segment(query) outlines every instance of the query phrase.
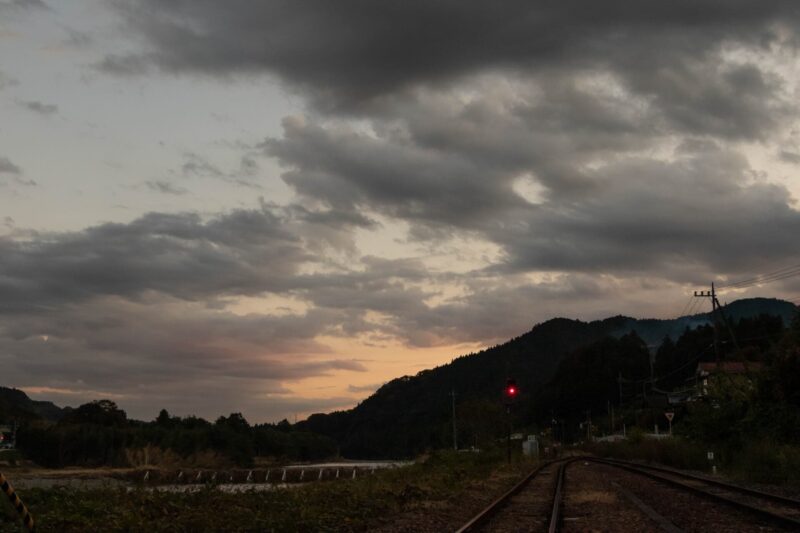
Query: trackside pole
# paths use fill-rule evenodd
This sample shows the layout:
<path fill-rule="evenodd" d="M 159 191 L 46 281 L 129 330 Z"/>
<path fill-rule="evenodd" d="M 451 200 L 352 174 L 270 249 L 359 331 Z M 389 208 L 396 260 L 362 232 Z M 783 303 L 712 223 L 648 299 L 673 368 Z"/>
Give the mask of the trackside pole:
<path fill-rule="evenodd" d="M 19 497 L 11 485 L 0 471 L 0 487 L 7 496 L 9 500 L 20 516 L 24 524 L 29 531 L 34 531 L 34 520 L 31 514 Z"/>

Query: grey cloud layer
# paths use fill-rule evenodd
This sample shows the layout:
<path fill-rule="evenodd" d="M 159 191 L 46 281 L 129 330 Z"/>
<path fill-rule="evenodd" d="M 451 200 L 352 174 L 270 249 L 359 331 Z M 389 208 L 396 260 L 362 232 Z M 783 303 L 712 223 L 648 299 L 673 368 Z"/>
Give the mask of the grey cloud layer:
<path fill-rule="evenodd" d="M 92 399 L 91 394 L 111 394 L 138 416 L 151 416 L 160 404 L 179 411 L 214 416 L 224 408 L 247 411 L 254 420 L 274 419 L 289 415 L 293 401 L 281 383 L 336 371 L 365 372 L 361 362 L 335 354 L 315 339 L 326 332 L 336 333 L 350 317 L 335 310 L 316 309 L 285 315 L 255 314 L 240 316 L 216 308 L 215 301 L 242 295 L 257 295 L 284 286 L 308 256 L 300 238 L 283 227 L 286 221 L 264 210 L 235 211 L 206 221 L 195 215 L 150 214 L 128 224 L 107 224 L 72 233 L 16 234 L 0 238 L 0 293 L 4 302 L 0 309 L 0 360 L 7 370 L 3 379 L 17 386 L 43 387 L 68 393 L 49 396 L 70 403 Z M 262 401 L 249 403 L 241 396 L 262 397 Z M 276 396 L 271 401 L 263 400 L 265 393 Z"/>
<path fill-rule="evenodd" d="M 281 285 L 283 279 L 292 276 L 307 256 L 298 237 L 282 229 L 280 219 L 266 211 L 236 211 L 205 222 L 196 215 L 149 214 L 129 224 L 106 224 L 71 234 L 40 235 L 32 240 L 0 240 L 0 300 L 0 309 L 15 310 L 20 307 L 43 307 L 100 295 L 113 295 L 135 298 L 150 290 L 189 300 L 221 295 L 256 294 Z"/>
<path fill-rule="evenodd" d="M 594 135 L 582 134 L 577 118 L 545 121 L 512 118 L 508 111 L 487 108 L 474 115 L 468 109 L 455 118 L 425 106 L 419 122 L 409 118 L 406 126 L 379 124 L 373 129 L 390 133 L 369 136 L 333 126 L 324 127 L 295 120 L 287 120 L 285 137 L 266 142 L 266 150 L 288 167 L 283 179 L 299 193 L 340 210 L 379 211 L 412 222 L 412 235 L 436 235 L 429 228 L 476 233 L 503 247 L 507 257 L 499 271 L 551 270 L 593 272 L 647 272 L 668 279 L 684 279 L 683 265 L 691 261 L 701 273 L 713 272 L 718 276 L 758 270 L 760 264 L 781 264 L 798 258 L 793 242 L 800 227 L 800 216 L 786 187 L 756 180 L 746 159 L 738 152 L 707 141 L 688 140 L 659 159 L 641 155 L 641 150 L 667 134 L 633 135 L 635 125 L 595 121 L 589 113 L 583 118 L 594 123 Z M 542 198 L 532 205 L 514 190 L 515 179 L 527 175 L 542 186 Z"/>
<path fill-rule="evenodd" d="M 106 66 L 135 65 L 137 71 L 149 61 L 167 70 L 205 72 L 213 75 L 246 72 L 271 71 L 316 93 L 320 97 L 332 96 L 338 102 L 359 100 L 393 91 L 410 84 L 448 79 L 487 68 L 540 68 L 592 64 L 618 70 L 653 73 L 688 56 L 702 56 L 725 41 L 736 40 L 766 45 L 778 37 L 772 25 L 778 23 L 790 26 L 797 23 L 798 5 L 788 0 L 758 2 L 698 0 L 673 2 L 596 2 L 577 0 L 554 3 L 514 1 L 499 5 L 476 1 L 451 0 L 432 3 L 424 0 L 377 2 L 365 0 L 290 2 L 280 0 L 256 3 L 238 0 L 221 4 L 212 0 L 165 2 L 143 0 L 118 4 L 135 30 L 147 38 L 149 50 L 140 56 L 106 58 Z M 655 79 L 650 90 L 658 90 Z"/>
<path fill-rule="evenodd" d="M 799 7 L 791 1 L 743 2 L 593 2 L 578 0 L 557 3 L 505 2 L 501 7 L 481 2 L 293 2 L 231 3 L 141 0 L 119 7 L 134 32 L 145 40 L 145 51 L 125 59 L 175 72 L 199 72 L 222 76 L 245 72 L 272 73 L 305 90 L 315 112 L 308 118 L 288 117 L 284 122 L 284 136 L 264 141 L 263 151 L 284 165 L 283 179 L 303 198 L 336 212 L 368 217 L 376 211 L 411 223 L 411 237 L 425 239 L 469 231 L 503 247 L 506 257 L 500 270 L 645 271 L 669 278 L 669 269 L 688 260 L 721 276 L 756 267 L 757 260 L 789 260 L 795 256 L 789 238 L 797 229 L 797 212 L 785 187 L 751 181 L 749 165 L 733 142 L 773 142 L 798 117 L 791 80 L 781 75 L 780 52 L 796 50 Z M 751 260 L 737 258 L 737 241 L 767 253 Z M 531 203 L 519 190 L 520 180 L 539 186 L 539 198 Z M 702 147 L 697 153 L 685 153 L 690 144 Z"/>

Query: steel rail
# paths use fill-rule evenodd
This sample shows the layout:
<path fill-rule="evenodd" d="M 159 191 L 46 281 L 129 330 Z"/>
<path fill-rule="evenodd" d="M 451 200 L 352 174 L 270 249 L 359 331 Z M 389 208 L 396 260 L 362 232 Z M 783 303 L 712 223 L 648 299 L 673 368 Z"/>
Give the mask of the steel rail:
<path fill-rule="evenodd" d="M 745 511 L 753 515 L 794 531 L 800 530 L 800 520 L 784 515 L 776 513 L 765 508 L 752 505 L 743 502 L 723 495 L 708 491 L 696 486 L 687 484 L 665 476 L 648 471 L 637 464 L 624 462 L 616 460 L 612 461 L 596 458 L 585 458 L 590 461 L 618 468 L 647 477 L 708 499 L 723 503 L 740 510 Z M 689 478 L 695 481 L 708 481 L 702 478 L 669 470 L 669 475 Z M 730 485 L 726 487 L 735 492 L 743 487 Z M 710 486 L 716 483 L 709 483 Z"/>
<path fill-rule="evenodd" d="M 800 500 L 738 485 L 706 477 L 659 466 L 643 464 L 612 459 L 605 459 L 606 461 L 629 465 L 644 469 L 656 471 L 681 477 L 688 479 L 705 483 L 747 495 L 764 499 L 788 505 L 795 506 L 800 510 Z"/>
<path fill-rule="evenodd" d="M 543 463 L 537 467 L 528 474 L 520 481 L 505 493 L 496 499 L 468 522 L 454 533 L 465 533 L 475 531 L 499 511 L 510 498 L 518 493 L 523 489 L 547 467 L 565 460 L 561 459 Z"/>
<path fill-rule="evenodd" d="M 561 515 L 563 496 L 563 489 L 566 466 L 576 459 L 561 463 L 559 467 L 555 489 L 553 494 L 552 509 L 548 530 L 548 533 L 556 533 L 560 530 Z"/>

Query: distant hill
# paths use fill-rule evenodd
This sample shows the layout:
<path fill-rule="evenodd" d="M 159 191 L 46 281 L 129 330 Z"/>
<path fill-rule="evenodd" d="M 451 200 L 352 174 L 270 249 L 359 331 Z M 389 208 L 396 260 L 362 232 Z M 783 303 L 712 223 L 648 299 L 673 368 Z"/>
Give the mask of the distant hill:
<path fill-rule="evenodd" d="M 65 411 L 49 401 L 38 401 L 30 399 L 25 392 L 14 388 L 9 388 L 0 386 L 0 422 L 9 422 L 12 420 L 16 420 L 20 421 L 25 420 L 42 419 L 52 421 L 58 421 L 63 415 Z"/>
<path fill-rule="evenodd" d="M 623 316 L 589 323 L 561 318 L 553 319 L 538 325 L 529 332 L 498 346 L 454 359 L 450 364 L 423 371 L 414 376 L 406 376 L 392 380 L 352 410 L 327 414 L 317 414 L 298 424 L 299 428 L 333 437 L 340 443 L 342 455 L 353 457 L 397 457 L 415 454 L 445 442 L 450 431 L 447 422 L 451 399 L 449 395 L 452 389 L 456 391 L 459 403 L 476 399 L 499 398 L 498 384 L 504 384 L 507 376 L 515 376 L 523 395 L 541 386 L 550 379 L 562 358 L 577 347 L 606 337 L 623 326 Z"/>
<path fill-rule="evenodd" d="M 449 423 L 451 415 L 451 391 L 455 391 L 459 405 L 475 405 L 471 401 L 482 400 L 493 405 L 499 405 L 500 393 L 507 377 L 514 376 L 521 392 L 520 403 L 530 402 L 538 391 L 552 379 L 561 362 L 573 351 L 609 337 L 620 337 L 633 331 L 648 344 L 659 344 L 667 335 L 676 340 L 687 329 L 710 323 L 709 313 L 705 313 L 671 320 L 639 319 L 621 316 L 590 322 L 557 318 L 537 325 L 528 332 L 503 344 L 475 353 L 459 357 L 448 364 L 392 380 L 351 410 L 313 415 L 298 424 L 300 428 L 332 437 L 339 442 L 342 455 L 349 457 L 400 457 L 418 454 L 426 449 L 444 446 L 452 436 Z M 737 301 L 725 307 L 726 315 L 735 320 L 765 314 L 781 316 L 786 324 L 797 309 L 793 304 L 780 300 L 759 298 Z"/>
<path fill-rule="evenodd" d="M 692 329 L 703 325 L 712 324 L 711 312 L 665 320 L 657 319 L 638 319 L 621 317 L 623 324 L 621 328 L 611 334 L 617 337 L 633 331 L 650 345 L 657 345 L 666 337 L 670 337 L 674 342 L 687 328 Z M 722 311 L 730 320 L 736 321 L 742 318 L 753 317 L 763 314 L 781 317 L 785 326 L 789 324 L 797 309 L 795 305 L 789 302 L 772 298 L 752 298 L 739 300 L 723 306 Z"/>

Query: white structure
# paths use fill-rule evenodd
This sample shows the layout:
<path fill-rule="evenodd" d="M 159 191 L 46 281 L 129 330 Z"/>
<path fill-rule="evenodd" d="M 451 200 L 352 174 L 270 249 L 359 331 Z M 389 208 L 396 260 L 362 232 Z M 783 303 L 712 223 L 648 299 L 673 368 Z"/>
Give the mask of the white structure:
<path fill-rule="evenodd" d="M 528 435 L 527 440 L 523 441 L 522 446 L 522 451 L 525 456 L 529 456 L 535 458 L 539 458 L 539 444 L 537 439 L 535 435 Z"/>

